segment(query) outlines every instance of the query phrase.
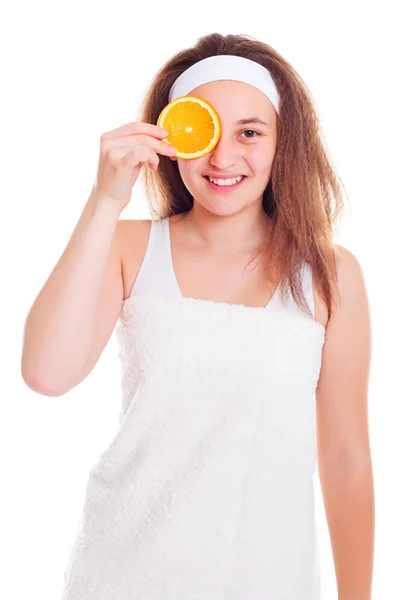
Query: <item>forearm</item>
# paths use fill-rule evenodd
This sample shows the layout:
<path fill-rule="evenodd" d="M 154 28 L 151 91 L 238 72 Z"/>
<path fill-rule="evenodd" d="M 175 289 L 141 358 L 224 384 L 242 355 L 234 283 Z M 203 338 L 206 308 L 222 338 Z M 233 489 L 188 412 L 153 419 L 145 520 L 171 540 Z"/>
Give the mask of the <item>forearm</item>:
<path fill-rule="evenodd" d="M 334 561 L 339 600 L 371 600 L 372 587 L 375 517 L 375 509 L 373 475 L 370 461 L 365 467 L 337 465 L 329 468 L 320 467 L 320 478 Z"/>
<path fill-rule="evenodd" d="M 95 310 L 98 303 L 102 280 L 120 213 L 112 203 L 100 202 L 92 191 L 69 241 L 62 255 L 32 306 L 25 323 L 22 359 L 22 374 L 27 382 L 38 382 L 47 390 L 63 388 L 65 383 L 75 380 L 87 359 L 93 332 Z"/>

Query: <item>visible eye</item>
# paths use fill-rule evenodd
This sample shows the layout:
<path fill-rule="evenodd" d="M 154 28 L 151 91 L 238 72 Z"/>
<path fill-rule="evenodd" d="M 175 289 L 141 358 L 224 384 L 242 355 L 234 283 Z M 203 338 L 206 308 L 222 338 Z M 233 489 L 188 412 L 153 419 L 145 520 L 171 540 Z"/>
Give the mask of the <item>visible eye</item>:
<path fill-rule="evenodd" d="M 251 130 L 246 130 L 241 133 L 251 134 L 255 134 L 256 135 L 244 136 L 248 139 L 250 139 L 260 135 L 257 131 Z"/>

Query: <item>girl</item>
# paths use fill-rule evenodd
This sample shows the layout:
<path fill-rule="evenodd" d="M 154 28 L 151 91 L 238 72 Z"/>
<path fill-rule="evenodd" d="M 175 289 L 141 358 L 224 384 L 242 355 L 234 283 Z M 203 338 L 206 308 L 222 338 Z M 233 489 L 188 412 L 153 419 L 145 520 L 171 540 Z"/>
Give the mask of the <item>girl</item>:
<path fill-rule="evenodd" d="M 245 36 L 211 34 L 169 60 L 157 74 L 147 94 L 140 119 L 101 136 L 99 166 L 93 190 L 64 253 L 33 305 L 26 322 L 22 367 L 25 382 L 37 392 L 59 397 L 88 377 L 115 327 L 120 345 L 123 398 L 119 430 L 90 472 L 81 526 L 65 576 L 63 600 L 261 600 L 318 600 L 321 592 L 314 514 L 313 479 L 317 460 L 331 539 L 340 599 L 370 599 L 373 537 L 373 492 L 367 416 L 367 394 L 370 353 L 370 327 L 367 297 L 360 264 L 348 250 L 333 243 L 334 223 L 343 210 L 341 187 L 323 147 L 317 116 L 305 84 L 290 65 L 270 46 Z M 173 99 L 188 94 L 203 98 L 219 112 L 222 128 L 218 145 L 204 157 L 183 161 L 164 139 L 168 132 L 155 125 L 162 109 Z M 130 200 L 132 188 L 143 166 L 152 220 L 118 219 Z"/>

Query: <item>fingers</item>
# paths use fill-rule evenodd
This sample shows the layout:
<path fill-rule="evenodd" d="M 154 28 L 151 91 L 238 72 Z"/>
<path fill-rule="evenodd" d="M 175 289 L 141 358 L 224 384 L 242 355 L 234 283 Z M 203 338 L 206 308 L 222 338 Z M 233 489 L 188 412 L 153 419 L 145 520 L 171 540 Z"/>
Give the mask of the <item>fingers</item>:
<path fill-rule="evenodd" d="M 167 156 L 174 156 L 177 152 L 176 148 L 165 142 L 147 135 L 136 134 L 138 135 L 132 135 L 119 138 L 111 138 L 100 141 L 101 153 L 106 154 L 111 149 L 117 147 L 131 147 L 132 149 L 136 146 L 146 144 L 158 153 Z"/>
<path fill-rule="evenodd" d="M 133 122 L 122 126 L 118 128 L 105 133 L 101 135 L 100 141 L 126 136 L 138 134 L 143 134 L 155 137 L 161 139 L 167 137 L 168 131 L 156 125 L 140 122 Z"/>
<path fill-rule="evenodd" d="M 140 166 L 147 163 L 151 171 L 156 171 L 158 167 L 160 159 L 155 151 L 146 145 L 137 146 L 135 159 L 139 158 L 139 162 Z"/>
<path fill-rule="evenodd" d="M 131 168 L 138 166 L 140 167 L 147 163 L 152 171 L 157 170 L 159 163 L 159 158 L 156 152 L 146 144 L 138 145 L 133 148 L 114 148 L 109 151 L 109 159 L 114 168 L 119 168 L 120 165 Z"/>
<path fill-rule="evenodd" d="M 130 200 L 132 188 L 136 181 L 142 166 L 146 163 L 151 171 L 156 171 L 160 161 L 158 154 L 173 157 L 178 151 L 169 144 L 162 141 L 169 133 L 156 125 L 144 123 L 131 123 L 104 134 L 100 137 L 100 155 L 97 173 L 97 182 L 96 186 L 99 194 L 105 197 L 116 199 L 126 205 Z"/>

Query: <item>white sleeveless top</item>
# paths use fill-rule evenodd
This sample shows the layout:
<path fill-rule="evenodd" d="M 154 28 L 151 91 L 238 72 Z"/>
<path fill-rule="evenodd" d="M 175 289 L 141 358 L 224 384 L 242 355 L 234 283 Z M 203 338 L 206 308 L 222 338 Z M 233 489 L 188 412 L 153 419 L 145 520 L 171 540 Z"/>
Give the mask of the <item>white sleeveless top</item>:
<path fill-rule="evenodd" d="M 146 254 L 129 298 L 125 300 L 116 328 L 122 369 L 122 405 L 118 431 L 89 474 L 80 530 L 70 556 L 61 599 L 67 600 L 320 600 L 320 573 L 314 509 L 313 475 L 316 468 L 315 388 L 318 382 L 326 328 L 297 307 L 292 297 L 286 306 L 277 291 L 264 309 L 183 297 L 175 277 L 171 257 L 168 219 L 153 221 Z M 301 271 L 304 294 L 314 315 L 311 269 L 305 262 Z"/>

